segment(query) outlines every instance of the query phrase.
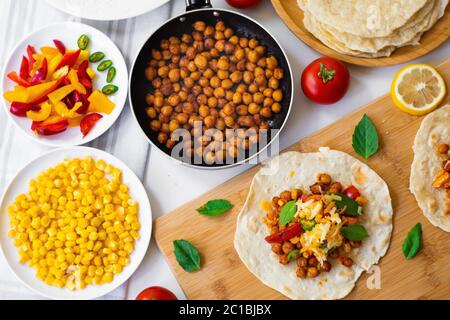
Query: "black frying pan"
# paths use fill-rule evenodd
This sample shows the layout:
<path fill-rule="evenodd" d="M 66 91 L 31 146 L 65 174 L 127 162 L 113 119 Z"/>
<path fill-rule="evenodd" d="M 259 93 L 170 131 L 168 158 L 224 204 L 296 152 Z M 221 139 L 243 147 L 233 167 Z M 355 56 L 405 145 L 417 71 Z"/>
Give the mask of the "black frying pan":
<path fill-rule="evenodd" d="M 185 33 L 193 32 L 192 24 L 200 19 L 209 25 L 215 25 L 218 21 L 222 21 L 228 26 L 232 27 L 238 36 L 255 37 L 262 45 L 266 46 L 268 55 L 274 55 L 278 60 L 280 66 L 284 71 L 284 78 L 279 82 L 284 95 L 282 103 L 282 112 L 275 114 L 269 122 L 272 129 L 282 129 L 288 117 L 291 108 L 293 97 L 293 86 L 292 71 L 285 53 L 272 35 L 256 21 L 242 14 L 222 9 L 213 9 L 209 0 L 186 0 L 186 12 L 168 21 L 149 37 L 141 49 L 135 61 L 131 71 L 130 86 L 130 104 L 135 117 L 150 143 L 172 159 L 179 160 L 171 156 L 171 150 L 157 141 L 157 134 L 150 129 L 150 121 L 145 111 L 146 107 L 145 96 L 153 90 L 151 84 L 145 77 L 145 70 L 151 58 L 152 49 L 159 49 L 161 40 L 167 39 L 171 36 L 181 36 Z M 230 167 L 245 162 L 261 153 L 265 148 L 254 154 L 246 154 L 245 160 L 231 164 L 221 164 L 209 165 L 205 163 L 199 164 L 183 163 L 189 166 L 200 168 L 210 169 Z M 277 137 L 278 133 L 269 138 L 271 142 Z"/>

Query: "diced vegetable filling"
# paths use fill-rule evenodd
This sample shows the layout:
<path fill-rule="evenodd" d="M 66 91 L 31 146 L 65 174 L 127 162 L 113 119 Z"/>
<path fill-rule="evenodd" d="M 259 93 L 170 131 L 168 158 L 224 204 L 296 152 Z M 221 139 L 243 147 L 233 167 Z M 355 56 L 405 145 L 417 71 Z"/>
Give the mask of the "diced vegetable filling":
<path fill-rule="evenodd" d="M 295 189 L 283 191 L 279 196 L 273 197 L 271 203 L 262 203 L 261 207 L 267 212 L 264 221 L 271 234 L 264 239 L 272 245 L 272 250 L 278 257 L 281 264 L 286 265 L 292 262 L 298 264 L 296 273 L 299 278 L 314 278 L 323 272 L 329 272 L 332 267 L 332 260 L 338 261 L 346 267 L 352 267 L 354 254 L 353 249 L 361 247 L 363 239 L 368 236 L 367 230 L 359 222 L 359 217 L 363 212 L 363 208 L 367 201 L 360 193 L 358 189 L 351 185 L 344 189 L 341 183 L 333 181 L 329 174 L 322 173 L 317 176 L 317 182 L 309 187 L 309 190 Z"/>
<path fill-rule="evenodd" d="M 450 214 L 450 146 L 447 144 L 438 144 L 437 147 L 437 153 L 443 157 L 442 164 L 442 170 L 440 170 L 433 181 L 432 186 L 437 189 L 441 189 L 445 191 L 447 196 L 447 214 Z"/>

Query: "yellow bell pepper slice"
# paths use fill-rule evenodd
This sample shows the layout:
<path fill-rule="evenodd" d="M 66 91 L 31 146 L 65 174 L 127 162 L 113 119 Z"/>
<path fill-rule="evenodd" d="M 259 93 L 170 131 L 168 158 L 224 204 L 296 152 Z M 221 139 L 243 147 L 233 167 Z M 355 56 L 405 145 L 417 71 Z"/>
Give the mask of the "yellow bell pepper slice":
<path fill-rule="evenodd" d="M 47 78 L 52 78 L 52 77 L 55 72 L 57 67 L 62 60 L 63 59 L 63 55 L 62 54 L 58 52 L 49 62 L 48 67 L 48 73 Z"/>
<path fill-rule="evenodd" d="M 42 96 L 45 92 L 49 90 L 56 84 L 57 80 L 53 81 L 47 82 L 33 86 L 26 88 L 27 92 L 29 93 L 29 97 L 27 102 L 30 102 Z"/>
<path fill-rule="evenodd" d="M 71 84 L 62 87 L 54 91 L 48 95 L 49 100 L 51 101 L 54 106 L 68 95 L 75 90 L 75 87 Z"/>
<path fill-rule="evenodd" d="M 35 61 L 33 65 L 31 72 L 30 70 L 30 75 L 33 76 L 38 68 L 40 68 L 45 57 L 43 54 L 34 54 L 33 57 L 35 60 Z"/>
<path fill-rule="evenodd" d="M 77 91 L 81 94 L 83 94 L 83 95 L 87 93 L 86 88 L 80 83 L 78 78 L 77 71 L 73 69 L 71 69 L 68 75 L 68 78 L 75 89 Z"/>
<path fill-rule="evenodd" d="M 59 116 L 70 119 L 75 118 L 81 116 L 77 112 L 78 109 L 82 107 L 82 103 L 81 102 L 77 102 L 72 109 L 68 109 L 67 105 L 64 102 L 60 101 L 54 106 L 54 110 Z"/>
<path fill-rule="evenodd" d="M 28 118 L 34 121 L 43 121 L 47 119 L 50 115 L 52 111 L 52 105 L 47 102 L 45 102 L 41 104 L 41 109 L 38 111 L 32 111 L 32 110 L 27 112 L 26 115 Z"/>
<path fill-rule="evenodd" d="M 96 90 L 89 96 L 88 100 L 90 103 L 88 110 L 90 112 L 96 112 L 110 114 L 113 110 L 115 106 L 115 104 L 105 95 L 101 92 L 97 90 Z"/>
<path fill-rule="evenodd" d="M 40 50 L 44 55 L 49 56 L 54 56 L 58 54 L 59 52 L 59 50 L 57 48 L 45 46 L 43 47 L 41 47 Z"/>
<path fill-rule="evenodd" d="M 80 50 L 80 52 L 79 57 L 78 57 L 76 62 L 75 65 L 76 66 L 78 67 L 83 61 L 88 60 L 90 55 L 90 51 L 88 50 Z"/>
<path fill-rule="evenodd" d="M 96 76 L 96 72 L 92 69 L 91 68 L 88 68 L 87 67 L 86 72 L 91 79 L 91 80 Z"/>
<path fill-rule="evenodd" d="M 28 93 L 27 89 L 21 86 L 15 86 L 13 91 L 8 91 L 3 94 L 3 96 L 9 103 L 16 102 L 27 103 L 29 100 L 30 102 L 29 98 L 30 94 Z"/>
<path fill-rule="evenodd" d="M 54 80 L 60 79 L 60 78 L 65 76 L 68 75 L 69 71 L 69 67 L 67 65 L 63 67 L 54 72 L 52 76 L 50 77 Z"/>

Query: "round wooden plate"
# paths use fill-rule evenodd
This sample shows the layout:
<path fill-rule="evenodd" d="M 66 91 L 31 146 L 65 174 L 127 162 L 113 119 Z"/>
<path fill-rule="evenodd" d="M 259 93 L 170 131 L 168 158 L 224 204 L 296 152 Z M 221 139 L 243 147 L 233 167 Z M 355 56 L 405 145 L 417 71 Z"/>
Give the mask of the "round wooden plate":
<path fill-rule="evenodd" d="M 295 35 L 309 46 L 324 55 L 333 57 L 351 64 L 370 67 L 377 67 L 393 65 L 404 63 L 420 57 L 432 51 L 445 42 L 450 36 L 450 4 L 446 9 L 444 16 L 428 31 L 421 38 L 420 45 L 416 46 L 407 46 L 397 49 L 390 57 L 376 58 L 364 58 L 356 57 L 340 53 L 328 47 L 310 33 L 305 27 L 303 23 L 303 12 L 297 4 L 297 0 L 271 0 L 276 12 L 288 27 Z"/>

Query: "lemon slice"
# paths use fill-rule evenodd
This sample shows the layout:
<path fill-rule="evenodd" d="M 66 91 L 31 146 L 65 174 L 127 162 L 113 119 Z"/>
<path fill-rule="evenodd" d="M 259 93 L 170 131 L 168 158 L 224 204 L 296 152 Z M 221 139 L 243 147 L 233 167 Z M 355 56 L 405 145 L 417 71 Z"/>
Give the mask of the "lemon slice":
<path fill-rule="evenodd" d="M 438 106 L 445 96 L 446 92 L 446 88 L 444 80 L 435 68 L 425 64 L 412 64 L 401 69 L 395 76 L 391 86 L 391 93 L 394 103 L 403 111 L 410 114 L 418 116 L 426 114 L 432 111 Z"/>

